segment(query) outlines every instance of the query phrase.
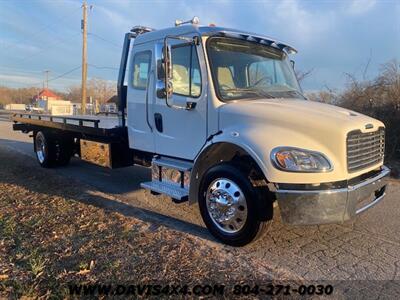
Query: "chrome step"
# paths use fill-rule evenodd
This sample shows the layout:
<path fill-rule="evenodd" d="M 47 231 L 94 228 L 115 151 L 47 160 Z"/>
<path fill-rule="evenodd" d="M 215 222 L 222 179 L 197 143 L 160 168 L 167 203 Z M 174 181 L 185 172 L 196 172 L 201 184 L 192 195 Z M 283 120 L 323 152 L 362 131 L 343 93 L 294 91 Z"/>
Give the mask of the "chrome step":
<path fill-rule="evenodd" d="M 168 182 L 156 181 L 150 181 L 148 182 L 144 182 L 139 185 L 143 188 L 147 189 L 153 192 L 166 195 L 172 198 L 174 201 L 178 203 L 187 201 L 188 199 L 189 192 L 187 188 L 182 188 L 178 185 L 173 183 Z"/>
<path fill-rule="evenodd" d="M 175 169 L 179 171 L 188 171 L 192 169 L 193 165 L 193 163 L 185 161 L 168 158 L 164 158 L 160 157 L 162 158 L 157 158 L 153 159 L 152 164 L 155 165 L 167 168 Z"/>

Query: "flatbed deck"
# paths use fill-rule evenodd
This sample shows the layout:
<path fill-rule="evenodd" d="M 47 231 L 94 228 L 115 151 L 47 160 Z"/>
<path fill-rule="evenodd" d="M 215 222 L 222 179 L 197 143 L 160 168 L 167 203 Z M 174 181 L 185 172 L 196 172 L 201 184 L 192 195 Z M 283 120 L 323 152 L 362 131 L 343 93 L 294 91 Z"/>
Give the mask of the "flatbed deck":
<path fill-rule="evenodd" d="M 118 127 L 118 118 L 113 116 L 95 116 L 91 115 L 69 116 L 58 116 L 27 113 L 15 113 L 11 116 L 11 120 L 14 122 L 13 127 L 14 130 L 18 130 L 26 132 L 33 131 L 44 127 L 47 128 L 56 129 L 72 133 L 94 136 L 95 137 L 101 137 L 116 138 L 125 137 L 127 133 L 126 127 Z"/>

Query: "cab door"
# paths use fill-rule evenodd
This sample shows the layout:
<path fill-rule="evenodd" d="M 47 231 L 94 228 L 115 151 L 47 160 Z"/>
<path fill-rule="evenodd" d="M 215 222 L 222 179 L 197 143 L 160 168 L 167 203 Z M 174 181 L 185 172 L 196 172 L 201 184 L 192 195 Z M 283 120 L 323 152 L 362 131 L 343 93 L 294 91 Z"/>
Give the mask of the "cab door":
<path fill-rule="evenodd" d="M 154 99 L 152 91 L 154 90 L 154 59 L 153 55 L 154 51 L 150 44 L 144 44 L 140 45 L 134 45 L 132 49 L 130 63 L 130 73 L 128 77 L 127 104 L 127 122 L 129 138 L 129 144 L 130 148 L 155 153 L 155 143 L 153 131 L 153 118 L 150 117 L 153 115 L 153 107 L 152 103 Z"/>
<path fill-rule="evenodd" d="M 204 61 L 201 45 L 197 45 L 181 42 L 171 46 L 173 94 L 169 97 L 172 102 L 189 103 L 193 104 L 191 109 L 177 108 L 173 106 L 167 106 L 165 98 L 161 98 L 155 93 L 154 111 L 153 118 L 155 126 L 154 132 L 156 153 L 162 155 L 192 160 L 194 159 L 206 141 L 207 133 L 207 105 L 206 88 L 203 86 L 206 81 L 206 73 Z M 158 68 L 157 80 L 163 80 L 163 72 Z"/>

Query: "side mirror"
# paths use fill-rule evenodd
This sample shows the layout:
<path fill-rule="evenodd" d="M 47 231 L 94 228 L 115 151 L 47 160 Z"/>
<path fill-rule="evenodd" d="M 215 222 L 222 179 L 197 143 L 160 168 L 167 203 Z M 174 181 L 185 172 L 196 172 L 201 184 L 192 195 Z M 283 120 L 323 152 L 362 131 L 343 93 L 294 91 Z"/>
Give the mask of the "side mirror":
<path fill-rule="evenodd" d="M 185 109 L 190 110 L 195 108 L 196 104 L 195 102 L 182 101 L 181 96 L 173 100 L 173 82 L 172 84 L 173 74 L 172 53 L 171 46 L 168 42 L 168 39 L 173 39 L 180 40 L 185 42 L 185 44 L 198 45 L 199 41 L 198 37 L 189 38 L 185 37 L 177 36 L 165 36 L 162 47 L 162 51 L 159 47 L 158 53 L 162 53 L 161 58 L 157 62 L 157 66 L 158 80 L 156 84 L 156 93 L 158 98 L 165 99 L 167 106 L 171 108 L 181 109 Z"/>
<path fill-rule="evenodd" d="M 164 97 L 167 101 L 172 95 L 173 91 L 172 76 L 172 68 L 171 49 L 171 45 L 164 45 L 160 51 L 161 55 L 161 59 L 157 60 L 157 68 L 158 80 L 156 84 L 156 91 L 157 97 L 163 99 Z"/>
<path fill-rule="evenodd" d="M 294 60 L 290 60 L 290 62 L 292 66 L 293 70 L 295 66 L 295 61 Z"/>
<path fill-rule="evenodd" d="M 164 43 L 162 60 L 164 73 L 164 96 L 168 106 L 168 98 L 172 97 L 173 92 L 172 75 L 172 66 L 171 49 L 171 45 L 167 44 L 167 42 L 165 39 Z"/>

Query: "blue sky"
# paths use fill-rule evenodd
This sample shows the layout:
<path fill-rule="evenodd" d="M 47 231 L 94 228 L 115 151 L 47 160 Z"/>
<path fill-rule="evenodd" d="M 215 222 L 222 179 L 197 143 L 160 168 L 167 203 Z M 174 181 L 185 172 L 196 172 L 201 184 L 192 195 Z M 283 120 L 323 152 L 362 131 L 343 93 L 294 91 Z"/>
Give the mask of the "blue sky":
<path fill-rule="evenodd" d="M 365 77 L 367 79 L 373 78 L 379 70 L 380 65 L 392 59 L 400 60 L 400 1 L 367 0 L 319 1 L 292 0 L 274 1 L 125 1 L 121 0 L 113 1 L 92 0 L 87 3 L 92 6 L 89 15 L 88 56 L 89 67 L 88 76 L 116 81 L 124 33 L 136 24 L 145 25 L 155 28 L 162 28 L 172 26 L 175 19 L 188 19 L 198 15 L 202 24 L 213 23 L 217 25 L 246 30 L 270 36 L 289 43 L 300 51 L 295 57 L 296 67 L 301 70 L 313 69 L 312 75 L 302 83 L 304 90 L 318 90 L 326 88 L 341 89 L 346 81 L 345 73 L 351 73 L 362 80 L 366 64 L 370 61 Z M 81 45 L 80 20 L 82 16 L 81 1 L 68 1 L 54 0 L 50 1 L 16 0 L 10 1 L 0 0 L 0 85 L 23 87 L 34 85 L 40 87 L 44 76 L 42 70 L 51 70 L 49 87 L 62 90 L 71 85 L 80 83 Z M 57 79 L 61 75 L 71 70 L 71 72 Z"/>

